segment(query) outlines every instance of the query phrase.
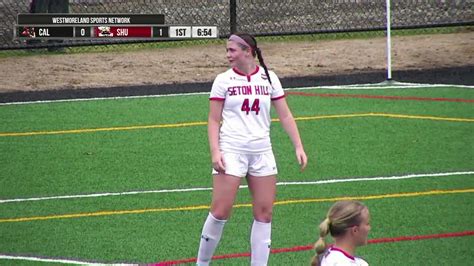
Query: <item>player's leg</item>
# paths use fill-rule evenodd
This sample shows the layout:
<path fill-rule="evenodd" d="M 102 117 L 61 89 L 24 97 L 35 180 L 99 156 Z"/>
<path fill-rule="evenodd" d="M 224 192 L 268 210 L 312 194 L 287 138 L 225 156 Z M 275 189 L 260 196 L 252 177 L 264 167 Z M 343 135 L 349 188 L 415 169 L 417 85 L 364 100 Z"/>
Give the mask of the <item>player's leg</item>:
<path fill-rule="evenodd" d="M 277 169 L 275 159 L 272 152 L 269 153 L 252 156 L 249 167 L 249 174 L 247 178 L 249 187 L 253 200 L 253 210 L 254 220 L 251 232 L 251 265 L 267 265 L 268 258 L 270 253 L 271 235 L 271 227 L 273 204 L 275 200 L 276 190 L 276 179 Z"/>
<path fill-rule="evenodd" d="M 240 184 L 240 177 L 223 174 L 213 175 L 213 188 L 211 210 L 204 224 L 201 237 L 197 263 L 199 265 L 208 265 L 220 240 L 224 226 L 231 213 L 233 204 Z"/>
<path fill-rule="evenodd" d="M 267 265 L 270 252 L 271 238 L 271 225 L 273 205 L 275 200 L 276 186 L 276 176 L 273 175 L 269 176 L 249 176 L 247 180 L 253 199 L 253 210 L 254 220 L 251 232 L 251 266 L 257 266 Z"/>
<path fill-rule="evenodd" d="M 225 174 L 218 174 L 213 176 L 213 186 L 211 208 L 211 212 L 216 219 L 226 220 L 231 216 L 232 207 L 234 202 L 241 182 L 241 178 L 236 176 Z"/>
<path fill-rule="evenodd" d="M 268 223 L 272 221 L 272 216 L 273 204 L 275 200 L 276 188 L 276 175 L 264 176 L 251 176 L 249 175 L 247 179 L 249 188 L 252 196 L 253 202 L 253 214 L 255 220 L 264 223 Z"/>

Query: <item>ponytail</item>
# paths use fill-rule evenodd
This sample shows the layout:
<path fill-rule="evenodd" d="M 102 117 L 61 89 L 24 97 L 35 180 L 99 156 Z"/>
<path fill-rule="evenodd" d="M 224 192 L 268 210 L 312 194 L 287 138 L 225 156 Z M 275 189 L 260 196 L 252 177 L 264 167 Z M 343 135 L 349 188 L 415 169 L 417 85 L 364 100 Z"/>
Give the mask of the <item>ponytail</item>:
<path fill-rule="evenodd" d="M 319 266 L 327 249 L 328 246 L 325 241 L 326 236 L 329 234 L 333 237 L 341 236 L 345 234 L 347 229 L 355 225 L 359 225 L 361 222 L 361 214 L 363 210 L 368 208 L 359 201 L 347 200 L 345 201 L 339 201 L 332 205 L 327 214 L 326 218 L 319 226 L 320 236 L 314 245 L 314 249 L 316 253 L 311 262 L 311 266 Z"/>
<path fill-rule="evenodd" d="M 256 54 L 260 64 L 264 69 L 266 75 L 270 84 L 272 85 L 272 84 L 268 70 L 268 69 L 264 61 L 260 48 L 256 47 L 255 50 L 256 50 Z"/>
<path fill-rule="evenodd" d="M 329 233 L 330 222 L 329 218 L 326 218 L 319 226 L 320 236 L 316 243 L 314 245 L 314 249 L 316 253 L 312 259 L 311 264 L 311 266 L 319 266 L 323 255 L 327 248 L 327 246 L 325 240 L 326 237 Z"/>

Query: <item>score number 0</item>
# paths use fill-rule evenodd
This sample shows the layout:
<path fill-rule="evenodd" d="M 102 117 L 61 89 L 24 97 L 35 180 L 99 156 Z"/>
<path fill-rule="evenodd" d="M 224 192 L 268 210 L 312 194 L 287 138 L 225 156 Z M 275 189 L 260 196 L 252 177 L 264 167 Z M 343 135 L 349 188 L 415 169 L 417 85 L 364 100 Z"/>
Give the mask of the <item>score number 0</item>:
<path fill-rule="evenodd" d="M 84 37 L 88 38 L 91 37 L 91 28 L 89 27 L 75 27 L 75 37 Z"/>

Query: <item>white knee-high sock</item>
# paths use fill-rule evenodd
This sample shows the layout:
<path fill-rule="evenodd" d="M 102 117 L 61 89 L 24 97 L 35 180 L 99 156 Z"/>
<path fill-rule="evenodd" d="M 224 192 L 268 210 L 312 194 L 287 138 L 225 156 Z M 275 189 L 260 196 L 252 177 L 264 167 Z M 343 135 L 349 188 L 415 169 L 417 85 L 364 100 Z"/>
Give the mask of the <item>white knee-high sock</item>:
<path fill-rule="evenodd" d="M 271 241 L 271 223 L 265 223 L 254 220 L 252 227 L 251 234 L 251 266 L 266 266 L 269 258 Z"/>
<path fill-rule="evenodd" d="M 220 240 L 224 226 L 227 220 L 222 220 L 216 219 L 210 212 L 204 224 L 201 237 L 197 261 L 197 265 L 209 265 L 213 254 Z"/>

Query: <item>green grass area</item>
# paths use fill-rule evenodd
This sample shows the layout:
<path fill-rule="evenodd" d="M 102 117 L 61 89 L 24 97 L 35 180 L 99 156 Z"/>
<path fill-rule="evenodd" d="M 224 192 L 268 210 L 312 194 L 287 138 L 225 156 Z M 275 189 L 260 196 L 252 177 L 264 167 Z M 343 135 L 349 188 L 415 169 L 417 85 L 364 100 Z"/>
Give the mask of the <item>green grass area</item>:
<path fill-rule="evenodd" d="M 194 40 L 166 41 L 118 44 L 99 45 L 68 47 L 65 51 L 59 52 L 50 52 L 45 49 L 21 50 L 0 50 L 0 58 L 15 56 L 28 56 L 43 55 L 66 54 L 89 53 L 119 52 L 138 51 L 143 50 L 172 48 L 183 47 L 190 47 L 204 45 L 211 45 L 215 44 L 222 45 L 225 43 L 225 39 L 211 39 L 207 40 Z M 274 42 L 314 41 L 350 39 L 368 39 L 386 36 L 384 31 L 363 31 L 361 32 L 322 33 L 318 34 L 284 35 L 276 36 L 262 36 L 257 38 L 257 43 Z M 454 27 L 424 28 L 420 29 L 392 30 L 392 36 L 408 36 L 428 34 L 447 34 L 465 32 L 472 32 L 474 27 L 470 26 L 458 26 Z"/>
<path fill-rule="evenodd" d="M 179 126 L 183 123 L 207 121 L 208 94 L 150 98 L 83 101 L 0 106 L 0 166 L 0 199 L 5 199 L 115 192 L 211 187 L 206 125 Z M 473 171 L 473 103 L 302 96 L 289 94 L 287 100 L 295 117 L 312 119 L 297 121 L 309 160 L 308 168 L 302 174 L 298 168 L 290 141 L 277 121 L 272 124 L 273 146 L 279 169 L 279 181 L 309 181 L 465 171 Z M 196 257 L 201 228 L 207 214 L 212 192 L 206 191 L 158 193 L 87 198 L 0 203 L 0 254 L 33 255 L 42 257 L 67 258 L 87 261 L 148 263 Z M 473 174 L 395 180 L 350 182 L 330 184 L 278 186 L 277 201 L 319 199 L 329 199 L 322 202 L 277 203 L 274 210 L 272 248 L 278 249 L 312 244 L 317 238 L 317 227 L 335 198 L 347 196 L 358 197 L 370 208 L 372 219 L 371 239 L 391 237 L 435 234 L 474 230 L 473 193 L 462 190 L 474 188 Z M 360 248 L 358 253 L 374 265 L 460 265 L 474 258 L 469 248 L 474 244 L 474 237 L 464 237 L 375 244 Z M 252 218 L 250 207 L 235 208 L 215 255 L 249 252 L 249 235 Z M 308 93 L 329 93 L 474 99 L 474 89 L 436 88 L 365 90 L 303 90 Z M 269 265 L 308 265 L 312 251 L 272 254 Z M 325 116 L 370 113 L 416 115 L 412 118 L 366 117 L 340 117 L 320 118 Z M 216 260 L 213 265 L 249 265 L 249 258 Z M 102 131 L 47 135 L 47 131 L 91 129 L 110 129 Z M 44 220 L 1 223 L 1 219 L 44 216 Z M 236 204 L 251 203 L 248 190 L 240 189 Z M 417 116 L 472 119 L 466 122 L 422 119 Z M 36 265 L 40 262 L 10 261 L 0 259 L 0 265 Z M 1 136 L 8 132 L 44 132 L 33 136 Z M 143 125 L 175 125 L 167 128 L 123 128 Z M 441 190 L 431 195 L 400 196 L 400 194 Z M 147 210 L 143 213 L 121 214 L 117 211 Z M 80 217 L 52 218 L 68 214 L 84 214 Z M 112 212 L 86 217 L 84 213 Z M 175 209 L 180 207 L 196 207 L 186 211 Z M 377 199 L 367 199 L 372 195 L 383 195 Z M 441 191 L 460 190 L 451 194 Z"/>

